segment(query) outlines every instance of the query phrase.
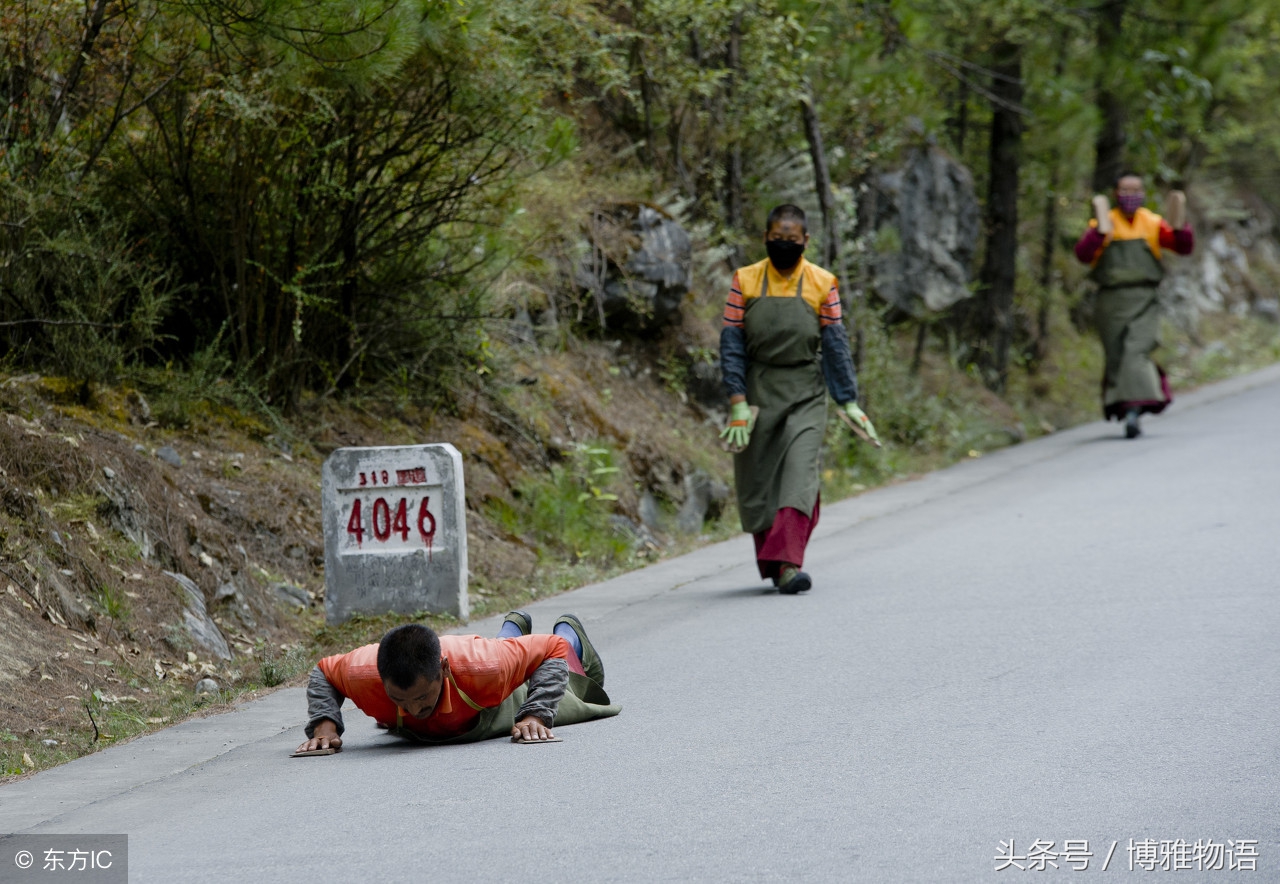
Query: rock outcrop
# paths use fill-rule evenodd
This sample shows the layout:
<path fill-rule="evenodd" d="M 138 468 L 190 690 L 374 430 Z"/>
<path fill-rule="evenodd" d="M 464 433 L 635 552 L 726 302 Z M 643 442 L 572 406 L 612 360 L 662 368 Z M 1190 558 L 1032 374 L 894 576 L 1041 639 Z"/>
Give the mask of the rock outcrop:
<path fill-rule="evenodd" d="M 1161 287 L 1161 298 L 1170 316 L 1185 329 L 1194 330 L 1201 314 L 1228 311 L 1240 314 L 1252 313 L 1274 321 L 1280 321 L 1280 303 L 1276 298 L 1280 287 L 1280 243 L 1277 239 L 1276 219 L 1270 208 L 1254 194 L 1236 192 L 1225 186 L 1206 183 L 1192 187 L 1189 193 L 1189 207 L 1197 241 L 1195 252 L 1188 258 L 1174 258 L 1165 262 L 1166 277 Z"/>
<path fill-rule="evenodd" d="M 941 311 L 970 296 L 971 269 L 980 231 L 979 205 L 969 170 L 936 145 L 927 145 L 914 150 L 900 169 L 877 176 L 863 202 L 868 212 L 862 223 L 874 232 L 874 253 L 870 258 L 872 287 L 878 296 L 907 315 L 918 316 Z"/>
<path fill-rule="evenodd" d="M 218 660 L 229 660 L 232 656 L 226 641 L 219 628 L 208 614 L 203 594 L 198 586 L 189 578 L 182 574 L 166 571 L 164 573 L 178 583 L 184 593 L 183 624 L 194 643 Z"/>
<path fill-rule="evenodd" d="M 682 303 L 692 283 L 692 247 L 688 233 L 676 221 L 656 207 L 640 203 L 626 203 L 612 206 L 593 214 L 588 233 L 588 252 L 574 272 L 574 284 L 593 301 L 601 326 L 610 330 L 642 334 L 652 333 L 677 321 Z"/>

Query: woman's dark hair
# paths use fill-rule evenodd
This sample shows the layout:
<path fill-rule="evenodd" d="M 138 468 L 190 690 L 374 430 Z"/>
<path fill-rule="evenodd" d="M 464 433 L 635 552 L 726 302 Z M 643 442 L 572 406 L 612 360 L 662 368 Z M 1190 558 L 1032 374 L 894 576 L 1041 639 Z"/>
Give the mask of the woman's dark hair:
<path fill-rule="evenodd" d="M 766 232 L 777 222 L 781 220 L 792 220 L 798 222 L 801 226 L 803 231 L 807 234 L 807 223 L 805 213 L 800 207 L 790 204 L 782 204 L 772 209 L 767 216 L 766 225 Z"/>
<path fill-rule="evenodd" d="M 380 641 L 377 656 L 377 666 L 380 678 L 391 683 L 401 690 L 409 690 L 422 676 L 432 683 L 441 676 L 441 648 L 439 639 L 435 632 L 429 628 L 418 624 L 407 624 L 388 631 Z"/>

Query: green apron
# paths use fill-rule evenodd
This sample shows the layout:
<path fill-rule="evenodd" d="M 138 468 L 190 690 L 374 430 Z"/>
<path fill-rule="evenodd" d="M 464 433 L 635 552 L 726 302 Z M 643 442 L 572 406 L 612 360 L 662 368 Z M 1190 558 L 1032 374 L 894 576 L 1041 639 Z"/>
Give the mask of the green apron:
<path fill-rule="evenodd" d="M 498 706 L 484 708 L 474 702 L 453 682 L 454 688 L 465 703 L 481 713 L 473 727 L 465 734 L 447 738 L 435 738 L 414 732 L 403 726 L 402 712 L 398 709 L 396 726 L 388 731 L 392 734 L 430 744 L 453 744 L 473 742 L 500 737 L 510 737 L 516 714 L 527 698 L 528 684 L 522 684 Z M 621 706 L 612 703 L 602 687 L 593 680 L 581 674 L 570 672 L 568 687 L 557 709 L 553 726 L 557 727 L 620 714 Z"/>
<path fill-rule="evenodd" d="M 752 534 L 769 530 L 779 509 L 791 507 L 811 516 L 819 496 L 821 447 L 826 423 L 826 389 L 820 362 L 821 327 L 816 311 L 802 298 L 803 274 L 793 297 L 769 297 L 767 268 L 760 296 L 746 303 L 744 325 L 747 358 L 747 401 L 760 410 L 747 447 L 734 458 L 735 482 L 742 528 Z"/>
<path fill-rule="evenodd" d="M 1098 331 L 1105 351 L 1106 366 L 1103 382 L 1103 409 L 1106 417 L 1120 417 L 1130 408 L 1159 412 L 1170 399 L 1162 372 L 1150 357 L 1159 342 L 1160 309 L 1156 289 L 1163 276 L 1163 268 L 1145 240 L 1125 240 L 1108 243 L 1091 275 L 1100 287 L 1096 310 Z"/>

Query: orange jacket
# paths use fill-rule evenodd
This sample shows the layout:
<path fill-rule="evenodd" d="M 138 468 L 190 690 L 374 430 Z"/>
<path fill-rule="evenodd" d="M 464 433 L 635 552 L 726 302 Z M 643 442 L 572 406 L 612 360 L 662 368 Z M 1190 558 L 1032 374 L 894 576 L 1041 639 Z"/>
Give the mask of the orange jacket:
<path fill-rule="evenodd" d="M 446 680 L 437 706 L 426 719 L 417 719 L 400 710 L 387 694 L 377 670 L 377 644 L 366 645 L 347 653 L 324 658 L 317 664 L 331 685 L 356 704 L 359 709 L 382 724 L 395 727 L 399 712 L 404 727 L 436 739 L 460 736 L 472 728 L 482 709 L 499 705 L 534 673 L 545 660 L 555 658 L 569 659 L 570 649 L 568 642 L 559 636 L 539 634 L 505 639 L 488 639 L 473 635 L 440 635 L 442 658 L 448 659 L 451 677 Z"/>

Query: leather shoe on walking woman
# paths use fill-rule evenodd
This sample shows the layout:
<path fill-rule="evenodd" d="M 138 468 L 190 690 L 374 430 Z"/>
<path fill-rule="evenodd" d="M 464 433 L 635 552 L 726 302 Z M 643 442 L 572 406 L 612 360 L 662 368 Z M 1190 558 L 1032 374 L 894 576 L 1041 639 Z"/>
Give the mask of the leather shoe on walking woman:
<path fill-rule="evenodd" d="M 781 594 L 796 594 L 810 590 L 812 586 L 812 580 L 808 574 L 791 565 L 786 565 L 780 572 L 778 580 L 778 589 Z"/>

